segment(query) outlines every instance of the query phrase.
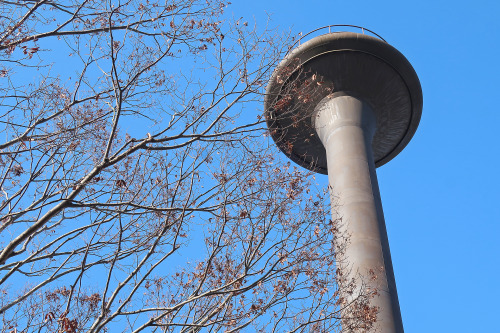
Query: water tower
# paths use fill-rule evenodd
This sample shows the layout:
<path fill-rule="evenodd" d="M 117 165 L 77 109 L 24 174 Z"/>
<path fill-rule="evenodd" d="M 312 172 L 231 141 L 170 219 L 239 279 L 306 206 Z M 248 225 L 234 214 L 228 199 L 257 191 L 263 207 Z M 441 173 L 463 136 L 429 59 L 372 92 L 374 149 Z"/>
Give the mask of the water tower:
<path fill-rule="evenodd" d="M 419 80 L 412 66 L 403 55 L 379 36 L 368 30 L 358 27 L 361 33 L 347 32 L 330 32 L 335 26 L 328 26 L 329 32 L 302 43 L 288 54 L 275 70 L 267 87 L 265 105 L 266 118 L 271 135 L 278 146 L 290 159 L 309 170 L 328 175 L 333 217 L 338 220 L 341 233 L 348 236 L 348 242 L 341 244 L 335 244 L 340 255 L 337 259 L 343 275 L 355 280 L 362 290 L 377 290 L 379 294 L 372 299 L 370 305 L 378 307 L 377 322 L 370 332 L 403 333 L 403 328 L 382 206 L 375 169 L 391 160 L 409 143 L 418 126 L 422 109 L 422 93 Z M 349 300 L 350 295 L 341 295 Z M 347 324 L 343 322 L 344 331 Z"/>

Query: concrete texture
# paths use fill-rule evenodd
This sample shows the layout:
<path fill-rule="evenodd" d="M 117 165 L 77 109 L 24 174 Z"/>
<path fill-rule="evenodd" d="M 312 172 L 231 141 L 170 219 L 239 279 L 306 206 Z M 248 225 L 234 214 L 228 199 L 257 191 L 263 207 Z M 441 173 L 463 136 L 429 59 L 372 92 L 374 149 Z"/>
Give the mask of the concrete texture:
<path fill-rule="evenodd" d="M 371 36 L 347 32 L 325 34 L 307 41 L 289 53 L 276 69 L 267 87 L 265 105 L 267 121 L 273 138 L 280 149 L 293 161 L 306 168 L 327 175 L 326 152 L 310 123 L 310 117 L 315 107 L 324 97 L 333 92 L 347 92 L 360 96 L 373 107 L 377 120 L 377 129 L 372 144 L 375 166 L 381 166 L 396 156 L 408 143 L 415 132 L 419 122 L 422 108 L 422 94 L 418 77 L 407 59 L 393 47 L 382 40 Z"/>
<path fill-rule="evenodd" d="M 337 265 L 343 277 L 356 282 L 358 292 L 378 292 L 369 303 L 379 309 L 376 326 L 365 333 L 404 333 L 389 246 L 375 168 L 389 162 L 409 143 L 419 124 L 423 102 L 420 82 L 411 65 L 401 53 L 381 39 L 365 35 L 348 32 L 322 34 L 302 44 L 287 55 L 274 72 L 267 87 L 265 102 L 265 115 L 271 135 L 279 148 L 293 161 L 310 170 L 328 175 L 332 205 L 332 217 L 339 222 L 339 237 L 348 237 L 348 241 L 342 240 L 336 242 Z M 349 331 L 349 322 L 344 320 L 342 325 L 344 333 Z M 342 298 L 351 300 L 356 294 L 343 293 Z"/>
<path fill-rule="evenodd" d="M 379 294 L 371 300 L 370 305 L 379 308 L 376 325 L 370 332 L 395 333 L 403 333 L 403 328 L 382 207 L 377 180 L 372 150 L 372 142 L 377 123 L 374 112 L 368 104 L 359 98 L 340 93 L 327 96 L 316 106 L 312 121 L 318 135 L 326 150 L 331 199 L 333 218 L 341 218 L 339 229 L 340 233 L 349 237 L 346 248 L 344 242 L 337 244 L 338 262 L 348 280 L 354 279 L 359 289 L 377 290 Z M 349 299 L 357 294 L 352 295 L 341 295 Z"/>

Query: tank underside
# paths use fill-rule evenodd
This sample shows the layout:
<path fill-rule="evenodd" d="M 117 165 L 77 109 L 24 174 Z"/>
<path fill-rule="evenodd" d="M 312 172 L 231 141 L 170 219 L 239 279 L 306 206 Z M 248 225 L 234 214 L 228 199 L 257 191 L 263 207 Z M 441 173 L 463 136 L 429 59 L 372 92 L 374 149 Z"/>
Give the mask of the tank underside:
<path fill-rule="evenodd" d="M 386 163 L 397 155 L 409 142 L 416 130 L 420 119 L 422 107 L 422 94 L 418 77 L 410 64 L 402 54 L 384 41 L 370 36 L 348 32 L 324 34 L 301 45 L 286 56 L 274 73 L 267 87 L 265 104 L 266 116 L 271 135 L 278 146 L 290 159 L 302 166 L 316 172 L 327 174 L 326 152 L 316 133 L 311 119 L 314 109 L 321 100 L 332 93 L 346 93 L 360 98 L 371 106 L 376 116 L 376 130 L 372 146 L 374 160 L 377 167 Z"/>

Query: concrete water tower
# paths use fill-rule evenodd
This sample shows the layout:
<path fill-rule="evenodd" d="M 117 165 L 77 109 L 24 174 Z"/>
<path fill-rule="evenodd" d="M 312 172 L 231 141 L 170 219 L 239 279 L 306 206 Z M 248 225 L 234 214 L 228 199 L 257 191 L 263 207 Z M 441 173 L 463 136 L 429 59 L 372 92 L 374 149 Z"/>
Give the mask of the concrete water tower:
<path fill-rule="evenodd" d="M 337 259 L 344 276 L 354 280 L 366 290 L 378 289 L 378 295 L 371 299 L 370 305 L 378 307 L 377 322 L 370 332 L 403 333 L 403 328 L 387 235 L 375 168 L 389 162 L 407 145 L 417 129 L 422 111 L 422 93 L 419 80 L 412 66 L 404 56 L 379 36 L 370 31 L 360 27 L 360 33 L 346 32 L 330 32 L 333 26 L 328 26 L 329 33 L 313 38 L 292 50 L 277 67 L 267 87 L 265 105 L 266 118 L 271 135 L 278 146 L 288 157 L 298 164 L 310 170 L 328 175 L 334 220 L 340 218 L 340 231 L 350 238 Z M 349 300 L 350 295 L 342 295 Z M 374 37 L 364 33 L 370 32 Z"/>

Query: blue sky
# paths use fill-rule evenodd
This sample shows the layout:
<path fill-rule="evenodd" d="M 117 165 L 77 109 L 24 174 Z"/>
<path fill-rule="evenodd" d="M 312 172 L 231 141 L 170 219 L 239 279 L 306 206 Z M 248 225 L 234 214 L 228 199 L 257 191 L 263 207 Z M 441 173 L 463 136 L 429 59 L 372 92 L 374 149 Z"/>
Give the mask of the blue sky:
<path fill-rule="evenodd" d="M 363 26 L 376 32 L 405 55 L 414 67 L 422 84 L 424 103 L 422 118 L 418 130 L 409 145 L 392 161 L 377 169 L 403 320 L 406 332 L 498 332 L 498 312 L 500 264 L 500 111 L 498 100 L 500 84 L 500 0 L 480 0 L 472 2 L 446 0 L 394 1 L 280 0 L 234 0 L 227 12 L 264 26 L 271 17 L 270 25 L 295 34 L 304 33 L 329 24 L 349 24 Z M 326 188 L 327 176 L 317 175 L 318 182 Z M 61 66 L 69 69 L 71 63 L 66 60 Z M 254 113 L 262 112 L 262 107 Z"/>
<path fill-rule="evenodd" d="M 500 192 L 500 129 L 499 91 L 500 64 L 498 60 L 500 48 L 500 2 L 496 1 L 347 1 L 280 1 L 235 1 L 228 9 L 237 17 L 242 16 L 263 25 L 270 14 L 273 24 L 296 33 L 309 31 L 330 24 L 344 24 L 361 25 L 376 32 L 403 53 L 413 65 L 421 81 L 424 99 L 423 115 L 417 133 L 405 150 L 392 161 L 378 169 L 378 173 L 403 319 L 406 332 L 491 332 L 497 330 L 500 265 Z M 326 176 L 318 177 L 326 185 Z"/>

